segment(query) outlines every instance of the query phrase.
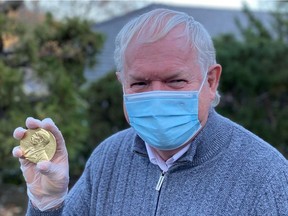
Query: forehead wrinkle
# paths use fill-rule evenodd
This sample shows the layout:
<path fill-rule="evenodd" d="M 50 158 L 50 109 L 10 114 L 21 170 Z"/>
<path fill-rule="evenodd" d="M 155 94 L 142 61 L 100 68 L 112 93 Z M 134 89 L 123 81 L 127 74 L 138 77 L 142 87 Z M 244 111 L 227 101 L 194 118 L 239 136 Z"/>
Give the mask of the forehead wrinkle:
<path fill-rule="evenodd" d="M 187 62 L 192 60 L 197 65 L 197 61 L 193 51 L 191 50 L 181 50 L 181 56 L 175 54 L 175 49 L 166 48 L 163 51 L 163 48 L 159 49 L 157 45 L 154 47 L 146 45 L 135 45 L 137 46 L 132 48 L 127 52 L 126 59 L 126 63 L 124 67 L 124 72 L 133 67 L 133 72 L 137 73 L 138 71 L 145 72 L 147 68 L 147 64 L 155 64 L 154 71 L 168 71 L 179 70 L 180 67 L 182 71 L 186 67 L 183 63 L 183 60 Z M 163 62 L 166 59 L 173 59 L 175 60 L 168 65 Z M 149 49 L 149 55 L 147 58 L 147 52 L 143 51 L 146 49 Z M 159 57 L 160 54 L 162 57 L 160 60 Z"/>
<path fill-rule="evenodd" d="M 169 70 L 169 71 L 161 73 L 157 72 L 158 71 L 153 71 L 149 73 L 132 73 L 128 74 L 128 78 L 129 78 L 133 80 L 167 80 L 181 78 L 188 78 L 191 74 L 190 75 L 189 71 L 183 70 L 177 70 L 173 71 Z M 193 76 L 192 74 L 191 78 Z"/>

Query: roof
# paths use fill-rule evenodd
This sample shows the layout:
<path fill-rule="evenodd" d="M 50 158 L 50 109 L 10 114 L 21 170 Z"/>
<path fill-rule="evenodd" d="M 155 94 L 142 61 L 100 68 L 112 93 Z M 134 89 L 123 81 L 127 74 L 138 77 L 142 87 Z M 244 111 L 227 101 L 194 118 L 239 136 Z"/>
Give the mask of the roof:
<path fill-rule="evenodd" d="M 102 33 L 106 34 L 106 40 L 102 52 L 97 58 L 97 63 L 94 69 L 86 69 L 85 74 L 88 81 L 89 82 L 99 78 L 110 72 L 115 69 L 114 61 L 113 56 L 115 46 L 114 43 L 115 38 L 118 33 L 125 24 L 133 18 L 151 10 L 158 8 L 165 8 L 184 12 L 193 17 L 205 27 L 210 34 L 212 38 L 220 35 L 229 33 L 233 34 L 237 37 L 240 37 L 240 33 L 236 25 L 235 21 L 236 17 L 240 22 L 242 26 L 248 26 L 248 20 L 245 14 L 241 10 L 225 9 L 206 8 L 194 7 L 183 7 L 159 4 L 152 4 L 148 6 L 128 13 L 122 16 L 116 17 L 93 26 L 93 30 Z M 257 18 L 258 18 L 268 25 L 269 21 L 271 18 L 269 14 L 264 12 L 253 12 Z"/>

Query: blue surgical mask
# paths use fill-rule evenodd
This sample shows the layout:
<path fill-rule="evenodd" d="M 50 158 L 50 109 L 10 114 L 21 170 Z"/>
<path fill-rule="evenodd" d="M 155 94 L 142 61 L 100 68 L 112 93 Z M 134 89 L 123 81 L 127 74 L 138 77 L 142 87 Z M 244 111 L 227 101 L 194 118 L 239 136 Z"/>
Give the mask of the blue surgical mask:
<path fill-rule="evenodd" d="M 202 128 L 198 118 L 198 109 L 199 93 L 202 87 L 205 79 L 204 79 L 199 91 L 153 91 L 131 94 L 124 94 L 124 102 L 129 120 L 131 126 L 135 129 L 137 134 L 148 144 L 153 147 L 160 150 L 172 150 L 178 148 L 186 143 Z"/>

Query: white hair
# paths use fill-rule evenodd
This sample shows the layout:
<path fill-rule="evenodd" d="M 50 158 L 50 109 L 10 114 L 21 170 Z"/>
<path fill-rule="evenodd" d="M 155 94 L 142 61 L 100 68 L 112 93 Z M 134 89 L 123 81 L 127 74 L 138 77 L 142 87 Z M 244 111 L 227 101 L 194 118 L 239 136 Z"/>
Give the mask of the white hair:
<path fill-rule="evenodd" d="M 115 47 L 114 58 L 117 70 L 119 72 L 123 73 L 125 61 L 125 52 L 132 39 L 135 38 L 142 43 L 150 43 L 155 42 L 166 36 L 171 30 L 180 25 L 184 26 L 182 34 L 186 39 L 189 47 L 196 50 L 198 63 L 201 67 L 203 78 L 208 71 L 208 68 L 216 63 L 216 58 L 215 49 L 211 37 L 204 27 L 192 17 L 185 13 L 166 9 L 155 9 L 136 18 L 127 23 L 118 34 L 115 41 Z M 214 101 L 212 102 L 212 106 L 217 106 L 220 100 L 220 96 L 217 90 Z"/>

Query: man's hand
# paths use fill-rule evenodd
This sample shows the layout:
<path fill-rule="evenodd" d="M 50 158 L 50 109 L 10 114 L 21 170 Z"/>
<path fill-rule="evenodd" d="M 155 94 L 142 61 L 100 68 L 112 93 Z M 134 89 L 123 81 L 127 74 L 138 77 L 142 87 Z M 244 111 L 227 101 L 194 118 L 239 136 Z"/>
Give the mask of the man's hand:
<path fill-rule="evenodd" d="M 28 161 L 23 157 L 23 153 L 19 146 L 15 147 L 13 150 L 13 156 L 19 158 L 21 169 L 27 185 L 27 193 L 32 204 L 36 207 L 42 211 L 55 208 L 62 204 L 68 191 L 69 175 L 68 153 L 65 146 L 65 142 L 61 132 L 50 118 L 47 118 L 41 121 L 28 116 L 26 120 L 26 125 L 28 129 L 42 128 L 48 130 L 55 136 L 57 145 L 56 153 L 55 154 L 51 161 L 43 161 L 36 164 Z M 27 130 L 23 128 L 19 127 L 14 130 L 13 135 L 15 139 L 20 140 L 22 139 L 26 131 Z"/>

